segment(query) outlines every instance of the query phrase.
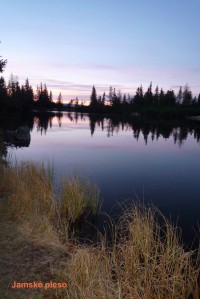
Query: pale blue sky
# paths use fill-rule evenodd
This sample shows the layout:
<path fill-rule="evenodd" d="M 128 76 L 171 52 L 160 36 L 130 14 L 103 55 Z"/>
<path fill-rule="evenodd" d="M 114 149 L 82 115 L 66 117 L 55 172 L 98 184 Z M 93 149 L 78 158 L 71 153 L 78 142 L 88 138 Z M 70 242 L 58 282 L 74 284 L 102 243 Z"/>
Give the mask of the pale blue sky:
<path fill-rule="evenodd" d="M 194 94 L 198 94 L 200 90 L 200 40 L 199 36 L 200 22 L 200 0 L 123 0 L 76 0 L 72 1 L 64 0 L 34 0 L 1 0 L 0 5 L 1 16 L 0 21 L 0 55 L 9 60 L 4 75 L 7 80 L 11 73 L 18 76 L 21 84 L 27 76 L 34 87 L 42 81 L 52 90 L 55 96 L 61 91 L 65 100 L 77 97 L 87 99 L 91 92 L 92 84 L 96 86 L 98 92 L 108 91 L 110 84 L 123 92 L 134 93 L 136 88 L 141 84 L 146 88 L 152 80 L 154 88 L 157 84 L 165 89 L 172 88 L 177 90 L 180 85 L 189 84 Z"/>

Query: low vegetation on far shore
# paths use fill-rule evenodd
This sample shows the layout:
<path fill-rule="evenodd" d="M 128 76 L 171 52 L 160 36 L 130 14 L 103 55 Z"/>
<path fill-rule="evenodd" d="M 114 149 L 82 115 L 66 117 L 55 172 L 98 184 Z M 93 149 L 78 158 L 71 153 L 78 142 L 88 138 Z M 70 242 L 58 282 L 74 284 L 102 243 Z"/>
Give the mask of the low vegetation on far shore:
<path fill-rule="evenodd" d="M 74 224 L 88 211 L 93 214 L 97 213 L 99 204 L 99 191 L 93 183 L 74 177 L 70 179 L 63 179 L 61 192 L 56 195 L 53 186 L 53 178 L 51 170 L 34 163 L 29 162 L 11 166 L 0 165 L 0 243 L 1 266 L 0 275 L 0 298 L 38 298 L 98 299 L 103 298 L 114 299 L 118 298 L 143 299 L 198 299 L 200 295 L 199 285 L 200 265 L 200 249 L 187 251 L 183 247 L 177 230 L 162 216 L 164 225 L 160 225 L 156 218 L 162 214 L 155 209 L 146 206 L 134 205 L 125 211 L 118 224 L 112 227 L 112 243 L 103 237 L 95 244 L 79 243 L 75 236 L 71 234 Z M 31 289 L 15 289 L 11 287 L 14 281 L 23 282 L 39 281 L 44 282 L 63 282 L 67 283 L 67 288 Z"/>

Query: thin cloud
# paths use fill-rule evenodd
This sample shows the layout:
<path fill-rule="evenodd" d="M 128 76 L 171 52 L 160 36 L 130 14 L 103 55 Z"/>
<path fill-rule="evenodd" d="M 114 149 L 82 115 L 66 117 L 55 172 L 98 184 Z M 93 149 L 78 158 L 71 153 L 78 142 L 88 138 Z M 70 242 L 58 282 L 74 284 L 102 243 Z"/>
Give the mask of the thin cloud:
<path fill-rule="evenodd" d="M 173 85 L 169 87 L 171 88 L 169 89 L 176 89 L 184 86 L 182 85 Z"/>
<path fill-rule="evenodd" d="M 190 89 L 195 88 L 200 88 L 200 85 L 198 85 L 192 84 L 192 85 L 188 83 L 184 83 L 186 84 L 174 85 L 170 86 L 171 89 L 174 89 L 186 86 L 187 85 Z"/>
<path fill-rule="evenodd" d="M 195 67 L 190 70 L 195 73 L 200 73 L 200 66 L 196 67 Z"/>
<path fill-rule="evenodd" d="M 92 70 L 97 70 L 104 71 L 106 70 L 111 71 L 115 71 L 120 70 L 124 67 L 120 66 L 116 66 L 108 64 L 89 63 L 79 63 L 59 62 L 51 62 L 45 64 L 49 67 L 66 69 L 67 70 L 71 69 Z"/>
<path fill-rule="evenodd" d="M 113 70 L 115 71 L 120 69 L 119 67 L 111 65 L 95 64 L 89 64 L 88 68 L 90 69 L 101 70 Z"/>

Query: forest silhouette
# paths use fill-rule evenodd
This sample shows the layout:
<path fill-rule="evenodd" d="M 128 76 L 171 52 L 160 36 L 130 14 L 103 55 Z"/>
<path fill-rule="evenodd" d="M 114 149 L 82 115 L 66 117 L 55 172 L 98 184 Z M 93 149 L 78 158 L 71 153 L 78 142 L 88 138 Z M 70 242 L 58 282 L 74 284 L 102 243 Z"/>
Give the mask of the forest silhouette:
<path fill-rule="evenodd" d="M 53 99 L 52 91 L 49 91 L 46 84 L 40 83 L 35 92 L 27 79 L 23 85 L 20 84 L 16 76 L 11 75 L 7 83 L 2 75 L 0 78 L 0 111 L 5 114 L 10 110 L 24 111 L 36 109 L 39 110 L 64 110 L 82 112 L 108 113 L 111 114 L 136 115 L 144 117 L 162 119 L 184 118 L 186 116 L 200 115 L 200 93 L 197 97 L 192 95 L 192 92 L 188 85 L 180 86 L 179 90 L 177 94 L 172 89 L 165 91 L 157 86 L 153 92 L 152 81 L 146 91 L 144 91 L 142 85 L 138 87 L 134 95 L 126 94 L 122 94 L 120 90 L 116 92 L 115 88 L 111 86 L 107 95 L 104 91 L 102 95 L 98 95 L 95 86 L 92 87 L 90 99 L 90 104 L 87 106 L 83 104 L 82 100 L 80 105 L 79 102 L 78 97 L 67 104 L 63 104 L 63 100 L 61 92 L 59 93 L 56 103 Z M 7 60 L 0 59 L 0 73 L 2 73 L 6 66 Z"/>

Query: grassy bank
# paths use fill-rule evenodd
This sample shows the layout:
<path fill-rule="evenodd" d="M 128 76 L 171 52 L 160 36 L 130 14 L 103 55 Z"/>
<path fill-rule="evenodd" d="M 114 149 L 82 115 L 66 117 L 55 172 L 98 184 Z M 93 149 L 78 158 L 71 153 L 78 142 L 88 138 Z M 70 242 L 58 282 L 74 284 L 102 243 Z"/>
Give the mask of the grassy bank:
<path fill-rule="evenodd" d="M 200 251 L 184 251 L 179 239 L 178 232 L 162 215 L 165 224 L 161 227 L 157 221 L 157 217 L 159 213 L 156 209 L 135 205 L 124 213 L 117 226 L 113 226 L 113 236 L 112 245 L 108 245 L 106 238 L 102 236 L 98 244 L 87 245 L 78 243 L 72 232 L 74 224 L 88 211 L 94 213 L 98 210 L 99 193 L 97 188 L 91 183 L 87 181 L 82 181 L 76 177 L 69 179 L 64 179 L 62 183 L 62 191 L 58 197 L 53 190 L 53 178 L 51 169 L 47 170 L 42 166 L 31 163 L 26 163 L 11 167 L 1 167 L 0 194 L 1 201 L 0 218 L 0 235 L 1 245 L 0 249 L 1 265 L 0 298 L 92 298 L 131 298 L 174 299 L 199 298 Z M 61 288 L 15 289 L 11 287 L 14 281 L 23 282 L 40 281 L 44 284 L 51 281 L 56 283 L 63 282 L 67 284 L 67 288 Z"/>

